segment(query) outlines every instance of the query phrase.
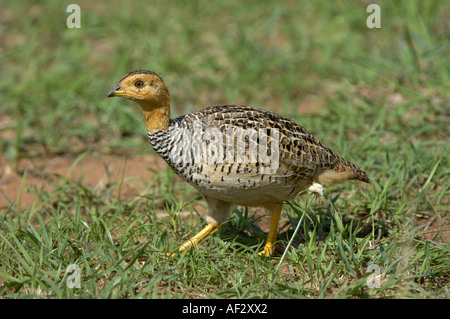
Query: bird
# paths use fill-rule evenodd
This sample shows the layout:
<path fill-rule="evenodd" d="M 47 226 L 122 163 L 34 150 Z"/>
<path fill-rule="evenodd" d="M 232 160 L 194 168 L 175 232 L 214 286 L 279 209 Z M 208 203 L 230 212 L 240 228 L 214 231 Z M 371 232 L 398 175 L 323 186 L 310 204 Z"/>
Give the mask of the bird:
<path fill-rule="evenodd" d="M 131 100 L 139 105 L 143 112 L 149 142 L 154 151 L 165 160 L 169 167 L 182 179 L 197 189 L 201 193 L 208 205 L 207 225 L 199 232 L 180 246 L 178 252 L 194 247 L 198 248 L 200 242 L 217 231 L 223 223 L 227 221 L 235 206 L 258 207 L 266 208 L 271 214 L 270 225 L 265 246 L 258 254 L 269 257 L 273 256 L 277 247 L 276 241 L 283 202 L 294 200 L 299 193 L 314 185 L 324 188 L 350 180 L 356 180 L 371 184 L 367 173 L 354 164 L 339 156 L 304 128 L 292 120 L 270 111 L 243 105 L 220 105 L 207 107 L 201 110 L 172 119 L 170 115 L 171 108 L 169 91 L 162 78 L 154 72 L 146 70 L 137 70 L 124 75 L 107 94 L 107 97 L 120 97 Z"/>

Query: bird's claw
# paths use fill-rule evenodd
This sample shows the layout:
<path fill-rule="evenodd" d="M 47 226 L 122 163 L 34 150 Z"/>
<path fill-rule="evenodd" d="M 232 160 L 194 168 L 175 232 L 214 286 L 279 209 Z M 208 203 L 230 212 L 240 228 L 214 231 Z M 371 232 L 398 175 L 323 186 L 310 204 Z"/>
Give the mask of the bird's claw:
<path fill-rule="evenodd" d="M 276 244 L 266 244 L 264 247 L 264 249 L 258 253 L 258 255 L 267 257 L 271 257 L 275 255 L 277 250 L 281 247 L 280 246 Z"/>

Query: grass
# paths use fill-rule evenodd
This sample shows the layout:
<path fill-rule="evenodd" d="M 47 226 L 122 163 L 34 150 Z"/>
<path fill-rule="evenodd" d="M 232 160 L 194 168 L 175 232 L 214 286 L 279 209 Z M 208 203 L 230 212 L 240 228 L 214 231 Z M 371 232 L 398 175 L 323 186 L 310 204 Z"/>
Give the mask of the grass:
<path fill-rule="evenodd" d="M 449 298 L 450 249 L 449 240 L 449 93 L 450 84 L 449 5 L 439 1 L 376 2 L 381 6 L 382 29 L 366 28 L 366 4 L 346 1 L 272 2 L 262 5 L 258 2 L 219 1 L 206 5 L 199 1 L 158 1 L 121 6 L 118 0 L 96 4 L 80 0 L 82 29 L 66 28 L 68 1 L 47 1 L 45 5 L 29 1 L 7 1 L 2 7 L 0 33 L 0 91 L 0 146 L 2 163 L 8 163 L 22 178 L 17 195 L 0 208 L 0 296 L 4 298 Z M 199 218 L 206 211 L 204 202 L 194 189 L 178 180 L 169 169 L 157 170 L 136 196 L 120 197 L 127 176 L 98 188 L 60 174 L 47 179 L 52 188 L 25 185 L 33 175 L 22 167 L 21 161 L 68 156 L 81 160 L 88 153 L 100 157 L 110 154 L 136 156 L 149 151 L 141 112 L 127 101 L 103 99 L 106 93 L 123 74 L 134 69 L 150 69 L 161 75 L 171 91 L 174 117 L 214 104 L 241 103 L 274 110 L 302 124 L 328 146 L 368 171 L 373 183 L 369 188 L 352 182 L 329 189 L 324 200 L 305 194 L 284 205 L 280 243 L 289 248 L 284 256 L 268 260 L 257 255 L 267 235 L 261 229 L 261 217 L 254 209 L 238 208 L 220 232 L 203 243 L 201 250 L 192 250 L 170 259 L 162 252 L 171 251 L 205 225 Z M 380 288 L 368 288 L 369 265 L 380 266 Z M 71 263 L 79 266 L 81 277 L 80 288 L 69 288 Z M 39 200 L 22 208 L 23 195 L 31 191 Z M 0 183 L 7 183 L 6 164 L 0 173 Z"/>

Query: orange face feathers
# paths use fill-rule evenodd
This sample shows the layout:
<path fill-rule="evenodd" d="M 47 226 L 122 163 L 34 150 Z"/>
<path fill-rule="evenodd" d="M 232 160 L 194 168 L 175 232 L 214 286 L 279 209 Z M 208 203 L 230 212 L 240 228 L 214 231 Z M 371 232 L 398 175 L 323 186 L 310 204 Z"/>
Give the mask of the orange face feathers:
<path fill-rule="evenodd" d="M 119 80 L 119 82 L 108 92 L 107 97 L 120 96 L 137 102 L 141 101 L 145 101 L 149 102 L 153 101 L 158 102 L 168 98 L 169 94 L 167 89 L 162 79 L 156 74 L 150 71 L 135 71 L 127 74 Z"/>
<path fill-rule="evenodd" d="M 170 98 L 168 90 L 165 85 L 163 79 L 153 72 L 144 70 L 137 71 L 131 72 L 122 77 L 116 85 L 108 92 L 107 97 L 122 97 L 133 101 L 140 105 L 143 110 L 148 131 L 153 132 L 157 130 L 166 130 L 169 124 L 170 118 Z"/>

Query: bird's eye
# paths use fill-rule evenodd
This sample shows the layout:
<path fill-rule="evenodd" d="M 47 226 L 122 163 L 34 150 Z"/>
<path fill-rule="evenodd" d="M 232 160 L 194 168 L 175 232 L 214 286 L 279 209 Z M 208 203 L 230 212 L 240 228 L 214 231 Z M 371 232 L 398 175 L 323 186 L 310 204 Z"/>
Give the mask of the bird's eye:
<path fill-rule="evenodd" d="M 135 87 L 139 88 L 143 86 L 144 85 L 143 81 L 139 80 L 135 82 L 134 85 Z"/>

